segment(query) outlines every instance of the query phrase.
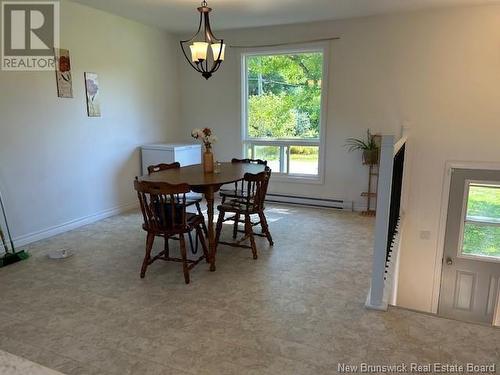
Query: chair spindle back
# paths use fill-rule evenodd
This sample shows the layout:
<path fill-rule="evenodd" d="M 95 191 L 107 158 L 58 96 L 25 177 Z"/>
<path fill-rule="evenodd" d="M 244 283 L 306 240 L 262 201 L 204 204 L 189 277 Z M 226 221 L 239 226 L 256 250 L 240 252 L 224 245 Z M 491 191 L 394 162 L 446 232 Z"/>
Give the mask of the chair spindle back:
<path fill-rule="evenodd" d="M 190 186 L 186 184 L 173 185 L 162 182 L 158 182 L 140 181 L 136 178 L 134 182 L 134 187 L 137 192 L 140 205 L 144 220 L 144 224 L 147 229 L 160 232 L 181 230 L 186 227 L 186 195 L 190 190 Z"/>
<path fill-rule="evenodd" d="M 266 160 L 256 159 L 251 159 L 247 158 L 245 159 L 241 159 L 233 158 L 230 163 L 254 164 L 267 166 L 267 162 Z M 235 190 L 236 192 L 241 191 L 245 191 L 245 181 L 243 180 L 235 182 Z"/>
<path fill-rule="evenodd" d="M 263 209 L 266 196 L 267 192 L 268 185 L 271 175 L 271 169 L 266 166 L 265 171 L 257 174 L 252 174 L 248 173 L 244 175 L 244 180 L 247 186 L 247 196 L 246 201 L 247 209 L 251 211 L 258 211 Z"/>

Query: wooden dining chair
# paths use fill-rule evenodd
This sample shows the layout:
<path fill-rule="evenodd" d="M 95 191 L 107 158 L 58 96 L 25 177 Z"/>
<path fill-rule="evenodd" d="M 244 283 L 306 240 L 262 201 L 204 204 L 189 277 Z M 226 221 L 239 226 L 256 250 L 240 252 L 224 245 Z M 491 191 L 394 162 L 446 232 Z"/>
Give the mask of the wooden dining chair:
<path fill-rule="evenodd" d="M 263 232 L 262 236 L 267 238 L 272 247 L 274 243 L 268 225 L 267 220 L 264 214 L 265 207 L 264 203 L 271 174 L 271 171 L 267 166 L 265 171 L 257 174 L 245 174 L 244 179 L 246 192 L 244 197 L 237 198 L 229 200 L 218 206 L 219 214 L 216 229 L 216 245 L 221 244 L 237 247 L 251 248 L 254 260 L 258 258 L 257 250 L 254 236 L 259 234 L 255 233 L 253 229 L 255 225 L 251 220 L 251 215 L 258 215 Z M 244 236 L 239 240 L 235 242 L 222 242 L 220 239 L 223 223 L 227 221 L 233 221 L 236 223 L 240 221 L 242 216 L 245 225 Z M 227 218 L 225 216 L 227 212 L 234 215 Z M 243 244 L 246 240 L 250 240 L 250 245 Z"/>
<path fill-rule="evenodd" d="M 243 180 L 234 183 L 234 187 L 231 189 L 221 189 L 220 193 L 222 200 L 223 205 L 227 199 L 234 199 L 247 198 L 247 193 L 246 182 Z M 239 159 L 233 158 L 231 163 L 243 163 L 252 164 L 263 165 L 267 167 L 267 161 L 259 159 Z M 233 239 L 237 239 L 238 232 L 245 232 L 240 230 L 239 229 L 239 224 L 244 222 L 240 220 L 240 216 L 236 215 L 233 225 Z M 255 222 L 251 221 L 252 226 L 262 225 L 262 220 L 260 220 Z M 271 238 L 267 236 L 263 228 L 261 233 L 255 235 Z M 268 241 L 272 247 L 274 244 L 272 239 Z M 265 219 L 265 214 L 263 211 L 262 214 Z M 267 193 L 267 185 L 266 187 L 266 195 Z"/>
<path fill-rule="evenodd" d="M 155 165 L 148 166 L 148 173 L 149 175 L 163 171 L 173 169 L 177 169 L 181 167 L 179 162 L 175 162 L 170 164 L 163 163 Z M 202 197 L 193 198 L 189 197 L 186 200 L 186 204 L 189 208 L 189 206 L 195 205 L 197 211 L 199 216 L 204 217 L 201 208 L 200 204 L 202 201 Z M 202 227 L 206 237 L 208 235 L 207 227 L 206 225 L 205 220 L 203 220 Z"/>
<path fill-rule="evenodd" d="M 203 217 L 198 214 L 186 212 L 186 195 L 190 190 L 190 186 L 186 184 L 174 185 L 162 182 L 155 182 L 139 181 L 136 176 L 134 187 L 137 192 L 144 221 L 142 228 L 147 232 L 145 255 L 141 270 L 140 277 L 144 279 L 147 267 L 157 260 L 182 262 L 185 283 L 189 285 L 190 279 L 189 271 L 204 259 L 208 260 L 208 252 L 202 228 Z M 193 231 L 194 229 L 202 247 L 203 255 L 195 260 L 188 259 L 184 235 Z M 170 257 L 169 239 L 177 239 L 180 243 L 181 258 Z M 153 257 L 151 254 L 155 237 L 163 237 L 165 241 L 165 246 L 163 251 Z"/>
<path fill-rule="evenodd" d="M 219 191 L 219 193 L 222 199 L 222 204 L 229 198 L 244 198 L 247 191 L 245 187 L 245 180 L 235 182 L 232 188 L 224 188 Z M 254 164 L 267 166 L 267 161 L 259 159 L 241 159 L 233 158 L 231 162 L 236 164 L 237 163 Z"/>

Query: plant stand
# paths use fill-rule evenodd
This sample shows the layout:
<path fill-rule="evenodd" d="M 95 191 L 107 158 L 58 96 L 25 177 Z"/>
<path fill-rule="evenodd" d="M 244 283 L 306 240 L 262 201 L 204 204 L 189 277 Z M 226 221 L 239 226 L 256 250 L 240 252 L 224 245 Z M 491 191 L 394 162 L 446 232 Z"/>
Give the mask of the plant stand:
<path fill-rule="evenodd" d="M 362 215 L 372 217 L 376 216 L 377 204 L 377 198 L 378 182 L 380 159 L 380 153 L 379 151 L 378 156 L 376 163 L 363 163 L 369 166 L 368 188 L 366 192 L 361 193 L 361 196 L 367 198 L 367 209 L 361 212 Z M 380 151 L 381 142 L 381 135 L 373 135 L 373 139 L 377 144 Z"/>
<path fill-rule="evenodd" d="M 368 216 L 372 217 L 376 215 L 377 201 L 377 195 L 378 177 L 379 173 L 378 172 L 379 168 L 378 164 L 370 164 L 369 169 L 368 188 L 366 192 L 361 193 L 361 196 L 367 198 L 367 206 L 366 210 L 365 210 L 360 213 L 364 216 Z"/>

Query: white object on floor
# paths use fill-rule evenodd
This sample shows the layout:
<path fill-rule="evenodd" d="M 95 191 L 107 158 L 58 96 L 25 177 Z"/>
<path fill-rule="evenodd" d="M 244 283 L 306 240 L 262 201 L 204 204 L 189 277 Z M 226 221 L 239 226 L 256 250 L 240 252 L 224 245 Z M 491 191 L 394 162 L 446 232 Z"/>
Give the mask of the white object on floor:
<path fill-rule="evenodd" d="M 50 251 L 52 252 L 48 253 L 48 258 L 51 259 L 57 260 L 60 259 L 65 259 L 70 257 L 74 255 L 73 254 L 69 249 L 59 249 L 61 250 Z"/>
<path fill-rule="evenodd" d="M 0 374 L 5 375 L 63 375 L 62 373 L 55 371 L 37 364 L 28 360 L 11 354 L 0 350 Z"/>

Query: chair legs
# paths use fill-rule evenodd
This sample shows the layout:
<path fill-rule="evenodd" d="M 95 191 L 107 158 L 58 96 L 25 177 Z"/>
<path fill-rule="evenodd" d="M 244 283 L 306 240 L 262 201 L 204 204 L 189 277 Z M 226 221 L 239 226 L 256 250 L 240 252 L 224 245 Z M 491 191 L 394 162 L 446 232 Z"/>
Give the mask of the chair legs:
<path fill-rule="evenodd" d="M 196 260 L 188 260 L 187 253 L 186 241 L 184 233 L 178 234 L 180 247 L 180 252 L 181 258 L 171 258 L 169 252 L 169 241 L 170 237 L 165 236 L 164 251 L 153 257 L 151 257 L 152 250 L 155 238 L 155 235 L 151 233 L 147 233 L 145 255 L 142 265 L 140 277 L 144 279 L 148 266 L 158 259 L 169 261 L 182 262 L 184 278 L 186 284 L 190 284 L 190 276 L 189 271 L 201 261 L 205 258 L 207 263 L 209 263 L 209 255 L 208 248 L 203 231 L 201 223 L 194 227 L 196 234 L 200 241 L 202 247 L 203 255 Z"/>
<path fill-rule="evenodd" d="M 260 211 L 262 212 L 259 212 L 259 216 L 262 229 L 262 230 L 266 237 L 269 242 L 270 246 L 274 246 L 274 244 L 269 228 L 264 212 Z"/>
<path fill-rule="evenodd" d="M 204 255 L 205 259 L 206 259 L 206 263 L 210 263 L 208 249 L 203 231 L 201 227 L 199 226 L 196 227 L 196 232 L 200 241 Z"/>
<path fill-rule="evenodd" d="M 147 234 L 146 245 L 145 256 L 143 262 L 140 275 L 141 278 L 144 278 L 147 268 L 149 265 L 151 257 L 151 253 L 153 246 L 155 235 L 150 233 Z"/>
<path fill-rule="evenodd" d="M 180 249 L 182 260 L 183 266 L 183 270 L 185 282 L 187 284 L 191 283 L 190 282 L 189 269 L 187 261 L 187 255 L 185 239 L 184 234 L 180 234 L 179 236 L 180 244 Z"/>
<path fill-rule="evenodd" d="M 245 237 L 241 240 L 234 243 L 221 242 L 220 239 L 223 223 L 225 219 L 225 211 L 221 210 L 220 209 L 216 229 L 216 239 L 215 237 L 216 248 L 219 243 L 235 247 L 240 247 L 251 248 L 253 256 L 253 259 L 258 259 L 257 249 L 255 241 L 253 226 L 250 215 L 244 214 L 245 233 Z M 241 214 L 237 213 L 234 218 L 233 231 L 233 236 L 235 239 L 238 231 L 238 223 L 240 222 L 240 218 Z M 245 240 L 245 239 L 249 239 L 250 242 L 250 246 L 241 245 L 241 242 Z"/>
<path fill-rule="evenodd" d="M 203 217 L 202 228 L 205 235 L 208 239 L 208 230 L 205 221 L 204 216 L 201 209 L 199 201 L 195 203 L 197 210 L 199 216 Z"/>
<path fill-rule="evenodd" d="M 263 234 L 256 234 L 254 231 L 254 235 L 256 235 L 262 237 L 266 237 L 270 245 L 270 246 L 274 246 L 274 242 L 271 234 L 269 228 L 264 212 L 259 212 L 261 213 L 258 213 L 260 221 L 257 223 L 252 223 L 252 226 L 256 226 L 256 225 L 260 224 L 261 228 L 261 233 Z M 244 223 L 241 219 L 239 214 L 235 214 L 235 220 L 233 224 L 233 239 L 237 239 L 237 234 L 239 230 L 239 223 L 243 222 Z"/>
<path fill-rule="evenodd" d="M 224 220 L 225 216 L 225 212 L 223 211 L 219 211 L 219 214 L 216 226 L 216 230 L 215 243 L 216 249 L 219 242 L 221 233 L 222 227 Z"/>
<path fill-rule="evenodd" d="M 251 222 L 250 215 L 245 215 L 245 230 L 246 236 L 248 236 L 250 240 L 253 257 L 254 260 L 258 259 L 257 251 L 253 230 L 253 226 Z"/>
<path fill-rule="evenodd" d="M 237 238 L 238 228 L 240 220 L 240 215 L 241 214 L 237 213 L 235 215 L 235 220 L 233 226 L 233 239 L 235 239 Z"/>

